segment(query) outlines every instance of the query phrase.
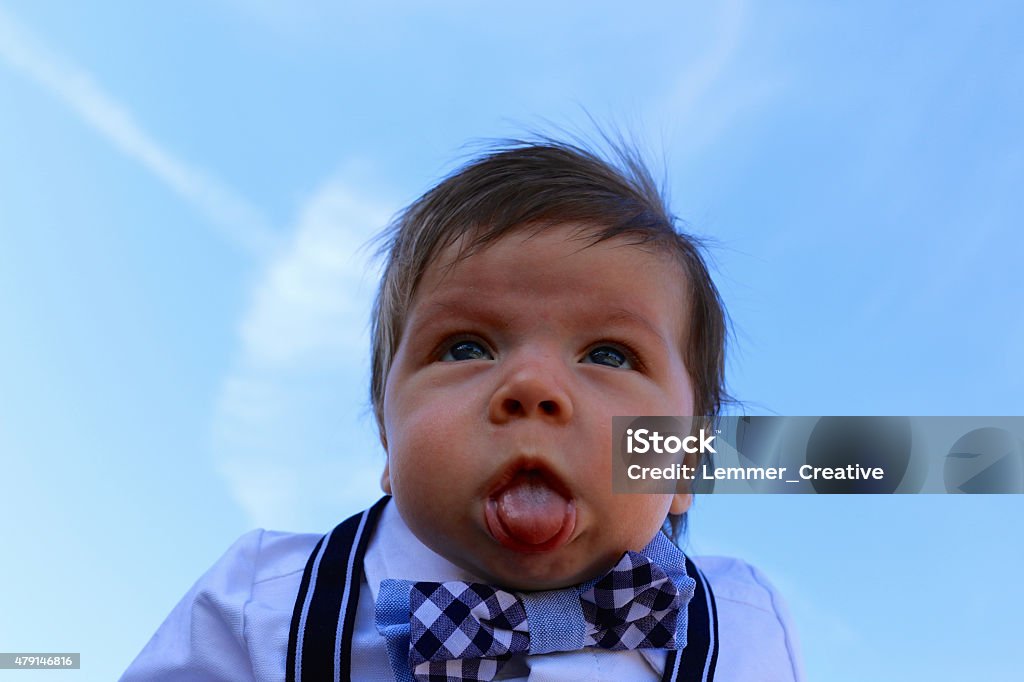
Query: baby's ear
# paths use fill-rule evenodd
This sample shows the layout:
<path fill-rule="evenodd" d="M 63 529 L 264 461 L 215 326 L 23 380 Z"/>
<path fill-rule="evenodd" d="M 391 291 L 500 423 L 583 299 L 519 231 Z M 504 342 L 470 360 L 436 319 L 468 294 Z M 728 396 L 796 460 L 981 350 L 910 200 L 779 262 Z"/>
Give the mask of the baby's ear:
<path fill-rule="evenodd" d="M 692 494 L 686 493 L 674 494 L 669 513 L 675 515 L 680 515 L 686 513 L 692 505 Z"/>
<path fill-rule="evenodd" d="M 388 447 L 387 438 L 382 428 L 381 428 L 379 433 L 382 446 L 385 453 L 385 464 L 381 479 L 381 488 L 384 493 L 390 495 L 392 494 L 392 489 L 390 480 Z"/>
<path fill-rule="evenodd" d="M 380 483 L 382 491 L 387 495 L 391 495 L 392 493 L 388 460 L 386 460 Z"/>

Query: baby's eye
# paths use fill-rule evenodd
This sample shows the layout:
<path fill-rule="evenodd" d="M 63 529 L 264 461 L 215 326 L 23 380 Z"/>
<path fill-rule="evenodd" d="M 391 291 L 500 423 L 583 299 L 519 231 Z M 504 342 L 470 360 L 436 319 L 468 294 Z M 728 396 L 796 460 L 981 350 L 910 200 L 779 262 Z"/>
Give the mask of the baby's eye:
<path fill-rule="evenodd" d="M 484 360 L 494 358 L 491 354 L 482 344 L 475 341 L 467 340 L 463 340 L 454 343 L 449 347 L 440 360 L 445 361 Z"/>
<path fill-rule="evenodd" d="M 615 368 L 633 369 L 628 355 L 623 351 L 615 347 L 606 345 L 596 347 L 590 350 L 583 359 L 583 362 L 602 365 Z"/>

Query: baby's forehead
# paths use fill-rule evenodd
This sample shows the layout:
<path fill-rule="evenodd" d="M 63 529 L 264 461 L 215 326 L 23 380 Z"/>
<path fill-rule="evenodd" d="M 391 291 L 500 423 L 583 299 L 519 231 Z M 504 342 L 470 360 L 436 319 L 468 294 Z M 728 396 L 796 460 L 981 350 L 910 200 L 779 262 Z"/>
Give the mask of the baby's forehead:
<path fill-rule="evenodd" d="M 600 225 L 570 222 L 550 225 L 529 225 L 498 233 L 479 230 L 462 234 L 446 245 L 441 245 L 426 259 L 423 272 L 440 271 L 446 275 L 461 265 L 478 260 L 496 247 L 510 247 L 535 252 L 556 250 L 562 259 L 547 259 L 542 263 L 531 264 L 552 271 L 573 269 L 572 256 L 600 246 L 609 260 L 626 263 L 635 262 L 637 258 L 668 267 L 674 279 L 684 283 L 688 280 L 686 269 L 675 251 L 668 244 L 651 239 L 649 235 L 618 234 Z M 524 263 L 498 259 L 489 259 L 488 267 L 498 270 L 523 267 Z M 594 276 L 599 278 L 601 273 L 595 272 Z"/>
<path fill-rule="evenodd" d="M 442 249 L 427 265 L 414 299 L 427 304 L 433 314 L 454 313 L 486 307 L 488 303 L 520 312 L 535 310 L 572 317 L 574 313 L 607 315 L 611 311 L 620 311 L 627 317 L 630 311 L 655 319 L 674 318 L 672 326 L 678 325 L 680 316 L 685 317 L 690 296 L 688 282 L 683 266 L 670 250 L 649 242 L 641 243 L 625 234 L 604 238 L 598 231 L 574 225 L 564 225 L 542 231 L 522 230 L 487 240 L 461 240 Z"/>

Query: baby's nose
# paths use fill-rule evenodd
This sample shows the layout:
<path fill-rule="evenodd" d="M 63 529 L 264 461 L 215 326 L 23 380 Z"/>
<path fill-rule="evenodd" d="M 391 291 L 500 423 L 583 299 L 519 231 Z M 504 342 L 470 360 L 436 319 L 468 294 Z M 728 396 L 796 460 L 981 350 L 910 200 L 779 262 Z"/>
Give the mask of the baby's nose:
<path fill-rule="evenodd" d="M 564 385 L 565 380 L 551 363 L 533 362 L 513 368 L 493 395 L 489 406 L 490 418 L 494 423 L 504 423 L 514 419 L 528 417 L 537 417 L 557 422 L 565 422 L 571 419 L 573 414 L 573 403 L 569 394 Z"/>

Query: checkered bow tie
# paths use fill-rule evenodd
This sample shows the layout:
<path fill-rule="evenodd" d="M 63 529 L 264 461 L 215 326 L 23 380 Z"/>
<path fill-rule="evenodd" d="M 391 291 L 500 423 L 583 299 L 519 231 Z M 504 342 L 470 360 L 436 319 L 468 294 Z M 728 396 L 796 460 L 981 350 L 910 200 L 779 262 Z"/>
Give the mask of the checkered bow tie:
<path fill-rule="evenodd" d="M 613 650 L 649 648 L 680 649 L 676 634 L 680 609 L 684 609 L 692 590 L 683 593 L 658 565 L 642 554 L 628 551 L 607 575 L 582 587 L 536 593 L 512 593 L 479 583 L 453 582 L 413 582 L 409 592 L 410 632 L 409 664 L 415 680 L 422 682 L 447 682 L 451 680 L 491 680 L 512 654 L 535 654 L 595 647 Z"/>

